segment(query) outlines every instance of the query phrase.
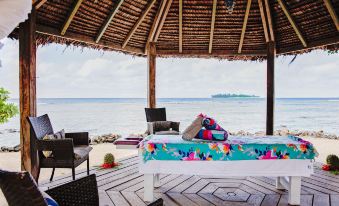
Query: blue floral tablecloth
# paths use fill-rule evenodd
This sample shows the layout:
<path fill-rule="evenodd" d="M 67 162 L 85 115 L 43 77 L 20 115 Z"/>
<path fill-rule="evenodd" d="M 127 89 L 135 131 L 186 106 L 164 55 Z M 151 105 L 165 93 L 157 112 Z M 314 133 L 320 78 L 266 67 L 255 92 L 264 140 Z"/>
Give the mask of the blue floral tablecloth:
<path fill-rule="evenodd" d="M 244 160 L 256 160 L 279 159 L 313 159 L 318 155 L 315 149 L 311 143 L 295 136 L 229 136 L 228 140 L 220 142 L 199 140 L 187 141 L 183 140 L 181 135 L 150 135 L 141 142 L 140 147 L 143 159 L 145 162 L 149 160 L 165 160 L 188 161 L 221 161 Z"/>

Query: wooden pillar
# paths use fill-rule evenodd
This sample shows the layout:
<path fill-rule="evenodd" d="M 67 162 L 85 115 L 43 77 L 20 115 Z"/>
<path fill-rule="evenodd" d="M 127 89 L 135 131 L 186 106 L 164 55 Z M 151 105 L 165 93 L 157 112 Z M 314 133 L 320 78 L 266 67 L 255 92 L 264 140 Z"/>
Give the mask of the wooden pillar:
<path fill-rule="evenodd" d="M 266 124 L 266 135 L 273 135 L 274 129 L 274 98 L 275 94 L 274 89 L 274 62 L 276 53 L 275 42 L 271 41 L 267 43 L 267 103 Z"/>
<path fill-rule="evenodd" d="M 147 55 L 148 66 L 147 64 L 148 69 L 147 76 L 148 81 L 147 98 L 148 108 L 156 108 L 156 47 L 154 42 L 152 42 L 148 44 Z"/>
<path fill-rule="evenodd" d="M 36 29 L 36 13 L 34 7 L 32 11 L 27 20 L 19 25 L 19 82 L 20 104 L 20 134 L 21 156 L 21 169 L 28 171 L 36 178 L 38 165 L 37 164 L 37 155 L 33 145 L 35 141 L 31 141 L 31 133 L 29 124 L 27 120 L 27 116 L 36 116 L 37 111 L 36 110 L 36 37 L 35 33 Z"/>

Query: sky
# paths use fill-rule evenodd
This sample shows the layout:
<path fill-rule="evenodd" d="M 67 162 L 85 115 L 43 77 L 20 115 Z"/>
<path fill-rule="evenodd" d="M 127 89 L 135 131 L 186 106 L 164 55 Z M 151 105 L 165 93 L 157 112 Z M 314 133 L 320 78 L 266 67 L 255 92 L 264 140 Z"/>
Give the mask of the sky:
<path fill-rule="evenodd" d="M 38 48 L 37 57 L 37 98 L 146 98 L 147 90 L 147 59 L 114 52 L 104 52 L 91 49 L 84 49 L 53 44 Z M 205 98 L 217 93 L 235 93 L 252 94 L 265 97 L 266 91 L 266 62 L 248 62 L 211 59 L 183 58 L 157 58 L 156 96 L 160 98 Z M 275 91 L 276 97 L 339 97 L 339 54 L 330 55 L 322 51 L 316 51 L 296 57 L 293 63 L 289 64 L 293 56 L 276 58 L 276 79 Z M 18 98 L 19 90 L 18 41 L 6 39 L 1 41 L 4 45 L 0 51 L 0 86 L 10 91 L 12 98 Z"/>

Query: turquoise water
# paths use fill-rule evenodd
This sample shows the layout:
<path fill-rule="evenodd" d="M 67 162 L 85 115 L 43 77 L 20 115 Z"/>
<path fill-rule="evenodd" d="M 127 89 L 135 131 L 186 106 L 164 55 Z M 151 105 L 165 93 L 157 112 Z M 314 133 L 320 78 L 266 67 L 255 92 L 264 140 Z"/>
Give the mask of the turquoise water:
<path fill-rule="evenodd" d="M 108 98 L 95 98 L 73 99 L 68 98 L 58 99 L 38 99 L 38 115 L 49 113 L 55 131 L 63 129 L 67 132 L 82 131 L 87 131 L 93 136 L 108 133 L 118 133 L 123 135 L 144 132 L 146 128 L 144 109 L 146 105 L 146 99 L 140 99 L 126 98 L 122 99 Z M 263 98 L 234 98 L 230 99 L 194 98 L 167 98 L 165 99 L 158 99 L 158 107 L 167 107 L 167 120 L 181 121 L 181 130 L 183 130 L 192 120 L 198 113 L 205 113 L 213 117 L 226 129 L 232 131 L 246 130 L 250 132 L 265 131 L 266 105 L 266 100 Z M 339 134 L 339 98 L 277 98 L 276 103 L 275 124 L 277 130 L 286 127 L 289 129 L 324 131 L 327 133 Z M 19 118 L 15 117 L 7 123 L 0 126 L 0 145 L 15 145 L 19 143 L 19 132 L 10 133 L 7 129 L 12 129 L 19 130 Z M 17 99 L 12 101 L 17 103 Z"/>

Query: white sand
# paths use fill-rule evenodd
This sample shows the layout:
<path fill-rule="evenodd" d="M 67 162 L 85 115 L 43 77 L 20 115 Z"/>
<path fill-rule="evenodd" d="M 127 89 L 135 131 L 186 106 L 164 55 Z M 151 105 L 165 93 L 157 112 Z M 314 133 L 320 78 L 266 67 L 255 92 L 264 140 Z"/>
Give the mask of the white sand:
<path fill-rule="evenodd" d="M 100 144 L 92 147 L 94 148 L 90 154 L 90 165 L 95 166 L 101 164 L 103 160 L 104 155 L 109 152 L 115 155 L 116 159 L 120 159 L 128 156 L 137 155 L 137 150 L 125 150 L 119 149 L 121 150 L 116 149 L 113 144 Z M 319 154 L 319 155 L 316 159 L 317 162 L 325 163 L 327 155 L 331 154 L 335 154 L 339 156 L 339 140 L 324 139 L 324 138 L 303 137 L 303 139 L 307 140 L 313 143 Z M 0 168 L 13 171 L 20 171 L 20 153 L 16 152 L 17 153 L 0 153 Z M 51 173 L 51 169 L 42 169 L 39 180 L 43 181 L 49 178 Z M 71 174 L 71 169 L 56 169 L 55 173 L 55 177 L 62 175 Z M 3 195 L 0 192 L 0 206 L 6 205 Z M 86 169 L 86 164 L 84 163 L 76 169 Z"/>

